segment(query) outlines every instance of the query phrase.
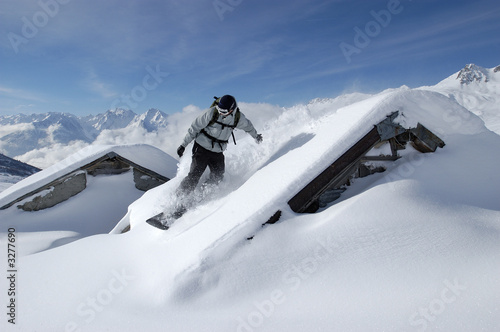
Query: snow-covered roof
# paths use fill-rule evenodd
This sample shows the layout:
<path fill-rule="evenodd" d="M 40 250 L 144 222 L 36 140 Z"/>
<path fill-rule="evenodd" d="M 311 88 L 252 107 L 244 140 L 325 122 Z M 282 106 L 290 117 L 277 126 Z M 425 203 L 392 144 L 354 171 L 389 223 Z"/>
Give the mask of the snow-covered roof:
<path fill-rule="evenodd" d="M 136 164 L 170 179 L 175 176 L 177 169 L 177 160 L 161 150 L 152 146 L 144 144 L 136 144 L 132 145 L 95 145 L 89 146 L 77 152 L 63 160 L 19 182 L 0 193 L 0 208 L 22 196 L 35 190 L 92 162 L 111 153 L 116 154 Z"/>

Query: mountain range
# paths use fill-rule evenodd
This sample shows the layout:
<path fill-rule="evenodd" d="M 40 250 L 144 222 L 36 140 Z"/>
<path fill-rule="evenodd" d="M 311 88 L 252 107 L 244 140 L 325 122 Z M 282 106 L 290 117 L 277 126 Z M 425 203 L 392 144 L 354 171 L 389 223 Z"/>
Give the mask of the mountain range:
<path fill-rule="evenodd" d="M 92 144 L 102 131 L 121 129 L 128 127 L 141 127 L 150 132 L 166 126 L 168 115 L 156 109 L 151 109 L 144 113 L 139 115 L 130 110 L 114 109 L 101 114 L 79 117 L 70 113 L 57 113 L 53 112 L 27 115 L 23 114 L 0 116 L 0 152 L 13 157 L 22 155 L 32 150 L 47 147 L 57 143 L 67 144 L 73 141 L 81 141 Z"/>

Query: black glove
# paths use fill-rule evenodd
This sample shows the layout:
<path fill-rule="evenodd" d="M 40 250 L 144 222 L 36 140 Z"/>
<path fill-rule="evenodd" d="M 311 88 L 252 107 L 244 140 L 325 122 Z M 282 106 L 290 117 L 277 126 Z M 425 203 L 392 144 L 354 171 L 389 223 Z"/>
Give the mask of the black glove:
<path fill-rule="evenodd" d="M 182 157 L 185 150 L 185 147 L 181 145 L 177 150 L 177 153 L 179 157 Z"/>
<path fill-rule="evenodd" d="M 255 140 L 259 145 L 263 140 L 263 138 L 261 134 L 258 134 L 255 139 Z"/>

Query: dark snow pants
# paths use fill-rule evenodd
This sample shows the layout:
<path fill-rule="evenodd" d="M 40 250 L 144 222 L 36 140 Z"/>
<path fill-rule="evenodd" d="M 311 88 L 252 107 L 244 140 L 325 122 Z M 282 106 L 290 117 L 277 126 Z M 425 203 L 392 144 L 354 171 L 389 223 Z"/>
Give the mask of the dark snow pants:
<path fill-rule="evenodd" d="M 181 183 L 179 190 L 182 194 L 190 194 L 196 187 L 207 166 L 209 167 L 210 171 L 209 179 L 205 182 L 208 184 L 218 184 L 223 178 L 225 167 L 224 157 L 223 153 L 218 153 L 207 150 L 195 142 L 192 151 L 192 161 L 189 174 L 187 176 Z"/>

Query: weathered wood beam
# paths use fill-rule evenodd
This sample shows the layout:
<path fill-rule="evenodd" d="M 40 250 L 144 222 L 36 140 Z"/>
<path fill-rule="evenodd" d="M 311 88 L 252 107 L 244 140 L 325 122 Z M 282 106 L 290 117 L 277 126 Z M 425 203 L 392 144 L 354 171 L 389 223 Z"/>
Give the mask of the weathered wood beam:
<path fill-rule="evenodd" d="M 374 128 L 328 167 L 308 184 L 291 199 L 287 202 L 293 211 L 299 213 L 306 211 L 309 206 L 315 201 L 316 201 L 323 192 L 350 173 L 359 161 L 374 145 L 380 141 L 380 136 L 376 126 Z"/>
<path fill-rule="evenodd" d="M 416 128 L 410 129 L 412 136 L 412 143 L 415 148 L 419 151 L 423 153 L 434 152 L 438 147 L 442 148 L 446 145 L 441 139 L 425 127 L 420 123 L 418 123 Z"/>
<path fill-rule="evenodd" d="M 379 156 L 366 156 L 362 157 L 361 161 L 394 161 L 400 158 L 400 156 L 388 155 L 383 155 Z"/>

